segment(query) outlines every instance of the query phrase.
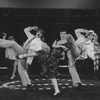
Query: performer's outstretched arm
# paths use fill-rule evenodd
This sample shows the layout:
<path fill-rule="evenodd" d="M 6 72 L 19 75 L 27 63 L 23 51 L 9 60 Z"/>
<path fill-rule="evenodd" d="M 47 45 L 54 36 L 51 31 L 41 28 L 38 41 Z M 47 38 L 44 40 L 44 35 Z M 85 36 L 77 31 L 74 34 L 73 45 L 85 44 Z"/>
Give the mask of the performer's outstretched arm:
<path fill-rule="evenodd" d="M 88 30 L 84 29 L 80 28 L 82 29 L 75 29 L 75 34 L 77 38 L 81 37 L 85 37 L 86 34 L 88 34 Z"/>

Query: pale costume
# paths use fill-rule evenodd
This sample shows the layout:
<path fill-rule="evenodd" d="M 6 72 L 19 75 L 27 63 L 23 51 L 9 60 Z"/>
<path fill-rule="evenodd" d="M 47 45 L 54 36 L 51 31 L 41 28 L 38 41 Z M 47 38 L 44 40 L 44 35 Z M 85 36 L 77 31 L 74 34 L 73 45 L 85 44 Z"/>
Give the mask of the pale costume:
<path fill-rule="evenodd" d="M 76 43 L 81 52 L 78 58 L 75 59 L 77 60 L 82 58 L 85 59 L 87 58 L 86 49 L 84 46 L 87 40 L 86 37 L 87 31 L 83 29 L 76 29 L 75 32 L 75 34 L 77 38 Z"/>
<path fill-rule="evenodd" d="M 10 79 L 12 79 L 16 76 L 15 75 L 17 69 L 18 61 L 16 58 L 16 54 L 17 55 L 15 51 L 11 48 L 6 48 L 5 53 L 5 58 L 9 59 L 9 60 L 13 61 L 13 72 Z M 10 63 L 10 62 L 9 61 L 9 63 Z"/>
<path fill-rule="evenodd" d="M 82 57 L 84 59 L 88 58 L 88 57 L 90 58 L 93 60 L 96 58 L 94 56 L 95 55 L 95 50 L 94 50 L 94 43 L 91 37 L 91 39 L 88 39 L 88 37 L 90 34 L 94 34 L 92 30 L 91 31 L 87 31 L 87 34 L 86 31 L 84 29 L 77 29 L 75 30 L 75 33 L 77 37 L 76 44 L 77 44 L 77 46 L 80 48 L 81 52 L 80 56 L 77 59 L 80 59 Z M 91 33 L 88 33 L 91 32 Z M 82 32 L 84 32 L 82 33 Z M 84 33 L 84 34 L 83 34 Z"/>
<path fill-rule="evenodd" d="M 85 50 L 86 48 L 86 52 L 87 56 L 93 60 L 95 59 L 95 58 L 94 54 L 95 56 L 94 44 L 91 40 L 87 40 L 85 45 L 84 46 Z"/>
<path fill-rule="evenodd" d="M 13 71 L 12 75 L 10 79 L 13 79 L 15 76 L 16 71 L 18 63 L 18 60 L 16 58 L 17 53 L 11 48 L 9 47 L 10 48 L 6 48 L 5 51 L 5 58 L 9 59 L 9 63 L 11 67 L 13 62 Z M 2 33 L 3 35 L 2 39 L 4 39 L 5 40 L 7 36 L 7 34 L 6 33 Z M 10 36 L 9 35 L 8 40 L 14 41 L 14 37 L 12 36 Z"/>
<path fill-rule="evenodd" d="M 76 40 L 76 44 L 79 39 L 81 41 L 77 44 L 79 48 L 80 48 L 82 52 L 78 58 L 76 60 L 80 59 L 80 61 L 82 57 L 83 59 L 81 60 L 83 60 L 89 57 L 89 58 L 93 60 L 94 64 L 94 70 L 95 74 L 96 74 L 99 68 L 100 53 L 100 47 L 98 42 L 97 41 L 98 37 L 96 33 L 95 34 L 93 30 L 90 30 L 86 32 L 88 33 L 86 34 L 84 34 L 84 35 L 80 33 L 84 32 L 85 33 L 86 31 L 84 29 L 76 29 L 75 32 L 78 39 Z"/>
<path fill-rule="evenodd" d="M 11 48 L 6 48 L 5 54 L 5 58 L 11 59 L 12 60 L 16 60 L 16 56 L 15 58 L 16 54 L 16 52 Z"/>
<path fill-rule="evenodd" d="M 77 87 L 78 85 L 79 89 L 82 89 L 81 85 L 81 81 L 76 69 L 75 64 L 75 59 L 79 56 L 80 52 L 79 48 L 77 46 L 77 44 L 76 44 L 74 39 L 71 34 L 69 34 L 67 40 L 71 45 L 71 47 L 67 54 L 68 60 L 68 65 L 69 71 L 71 75 L 73 84 L 73 86 Z"/>
<path fill-rule="evenodd" d="M 10 48 L 14 50 L 17 54 L 17 55 L 21 55 L 22 54 L 27 53 L 27 49 L 20 46 L 17 42 L 8 40 L 0 39 L 0 47 L 5 48 Z M 28 86 L 26 85 L 31 84 L 31 82 L 27 73 L 26 66 L 26 59 L 18 59 L 18 72 L 20 76 L 23 86 Z"/>
<path fill-rule="evenodd" d="M 30 43 L 29 45 L 27 41 L 24 46 L 26 48 L 28 48 L 28 54 L 20 55 L 20 57 L 27 57 L 27 63 L 30 64 L 31 64 L 34 56 L 36 56 L 38 58 L 38 62 L 41 64 L 42 70 L 41 75 L 45 76 L 47 78 L 51 79 L 52 82 L 54 86 L 55 90 L 54 96 L 59 94 L 60 91 L 58 87 L 56 78 L 55 78 L 58 74 L 57 69 L 59 65 L 59 61 L 58 57 L 55 57 L 56 55 L 53 51 L 51 55 L 50 52 L 50 48 L 47 44 L 42 41 L 41 40 L 41 39 L 37 37 L 33 37 L 33 39 Z M 24 30 L 26 34 L 28 37 L 28 38 L 32 37 L 32 35 L 29 31 L 29 28 L 27 28 Z M 25 46 L 26 44 L 27 46 L 27 47 Z M 55 56 L 52 55 L 55 54 Z"/>

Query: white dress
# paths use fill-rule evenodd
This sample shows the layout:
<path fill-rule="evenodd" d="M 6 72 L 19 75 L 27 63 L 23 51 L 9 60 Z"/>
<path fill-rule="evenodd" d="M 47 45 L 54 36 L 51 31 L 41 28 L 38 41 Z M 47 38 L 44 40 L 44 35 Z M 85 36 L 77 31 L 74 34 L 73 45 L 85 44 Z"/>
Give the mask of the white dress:
<path fill-rule="evenodd" d="M 86 53 L 90 59 L 91 58 L 93 61 L 95 58 L 95 54 L 94 45 L 93 41 L 92 43 L 90 39 L 89 42 L 88 40 L 84 46 L 86 49 Z"/>

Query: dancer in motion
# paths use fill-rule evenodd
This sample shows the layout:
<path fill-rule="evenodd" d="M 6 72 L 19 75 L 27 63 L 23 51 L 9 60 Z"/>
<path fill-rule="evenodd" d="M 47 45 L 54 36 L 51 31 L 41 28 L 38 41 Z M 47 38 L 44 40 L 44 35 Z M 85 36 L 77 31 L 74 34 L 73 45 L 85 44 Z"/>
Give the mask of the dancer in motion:
<path fill-rule="evenodd" d="M 80 60 L 82 56 L 84 60 L 85 59 L 88 57 L 92 59 L 93 61 L 95 59 L 95 55 L 94 57 L 95 51 L 95 46 L 97 45 L 94 45 L 98 43 L 97 42 L 98 37 L 96 33 L 95 34 L 93 30 L 78 29 L 77 29 L 76 28 L 75 33 L 77 37 L 76 43 L 78 47 L 79 47 L 81 51 L 81 55 L 79 57 Z"/>
<path fill-rule="evenodd" d="M 50 54 L 50 49 L 47 44 L 42 41 L 41 40 L 40 44 L 38 43 L 40 45 L 41 47 L 40 51 L 39 49 L 37 50 L 33 48 L 34 46 L 31 48 L 34 52 L 33 52 L 29 54 L 23 54 L 18 56 L 21 58 L 23 58 L 37 56 L 39 60 L 39 61 L 41 64 L 43 70 L 42 75 L 43 75 L 47 78 L 51 79 L 52 82 L 54 86 L 55 90 L 54 96 L 58 95 L 60 92 L 60 91 L 57 84 L 56 76 L 60 74 L 57 72 L 57 68 L 59 67 L 59 61 L 62 56 L 62 52 L 65 51 L 70 50 L 71 56 L 72 54 L 74 59 L 75 58 L 78 56 L 78 51 L 75 50 L 77 49 L 76 46 L 73 44 L 72 43 L 74 42 L 72 36 L 70 35 L 66 35 L 66 33 L 64 33 L 65 39 L 68 39 L 68 41 L 64 41 L 60 43 L 62 44 L 57 47 L 58 48 L 53 49 L 53 50 Z M 24 29 L 26 30 L 26 34 L 29 34 L 29 29 Z M 80 82 L 80 86 L 81 84 L 82 83 L 78 80 L 77 80 L 78 82 L 78 86 Z M 35 42 L 33 43 L 35 44 L 38 42 L 33 41 Z M 63 33 L 64 32 L 60 33 L 63 34 Z M 35 40 L 37 38 L 33 39 Z M 72 51 L 74 50 L 75 52 Z"/>
<path fill-rule="evenodd" d="M 0 39 L 0 47 L 6 48 L 11 47 L 13 48 L 11 49 L 14 49 L 17 54 L 19 59 L 18 60 L 18 69 L 22 82 L 24 86 L 27 85 L 27 87 L 31 86 L 31 83 L 27 73 L 26 63 L 29 64 L 31 64 L 34 56 L 37 56 L 38 57 L 43 69 L 43 73 L 42 74 L 46 76 L 48 78 L 50 78 L 54 86 L 55 91 L 54 96 L 56 96 L 60 94 L 60 91 L 58 87 L 56 78 L 55 78 L 58 74 L 57 70 L 56 72 L 58 65 L 59 67 L 59 62 L 58 58 L 53 55 L 56 53 L 52 53 L 52 55 L 48 52 L 50 52 L 50 49 L 48 45 L 41 40 L 44 39 L 43 36 L 44 31 L 41 29 L 35 26 L 33 27 L 28 27 L 24 29 L 25 34 L 27 35 L 28 39 L 25 43 L 23 47 L 22 47 L 19 45 L 14 41 L 12 41 Z M 34 35 L 31 33 L 35 30 L 36 31 L 36 35 Z"/>
<path fill-rule="evenodd" d="M 12 64 L 13 62 L 13 72 L 10 79 L 12 79 L 16 76 L 15 75 L 17 68 L 18 62 L 16 58 L 16 54 L 17 55 L 15 51 L 14 50 L 10 48 L 6 48 L 5 53 L 5 58 L 9 59 L 11 62 L 8 62 Z M 9 36 L 8 39 L 8 40 L 15 41 L 13 36 Z M 2 39 L 6 39 L 7 35 L 6 33 L 3 33 L 3 35 Z"/>
<path fill-rule="evenodd" d="M 26 89 L 32 89 L 32 85 L 27 72 L 26 61 L 28 59 L 24 58 L 26 59 L 18 59 L 18 72 L 20 76 L 22 84 L 22 85 L 26 87 Z M 24 47 L 20 46 L 17 42 L 9 40 L 1 39 L 0 40 L 0 47 L 5 48 L 10 48 L 14 50 L 17 54 L 17 56 L 18 58 L 18 55 L 23 54 L 29 53 L 28 50 L 28 45 L 24 45 Z M 25 43 L 29 44 L 31 43 L 29 41 L 33 39 L 33 35 L 32 37 L 27 39 Z M 29 43 L 27 43 L 28 41 Z M 34 29 L 35 31 L 35 28 Z"/>
<path fill-rule="evenodd" d="M 98 38 L 97 34 L 92 30 L 81 29 L 77 29 L 76 28 L 75 33 L 77 37 L 77 38 L 76 42 L 78 47 L 80 48 L 81 52 L 80 56 L 75 60 L 83 60 L 88 58 L 88 57 L 93 60 L 94 64 L 94 71 L 96 74 L 97 69 L 98 71 L 97 57 L 97 55 L 100 53 L 97 53 L 98 51 L 97 47 L 98 48 L 99 47 L 99 43 L 97 42 Z"/>
<path fill-rule="evenodd" d="M 90 35 L 94 32 L 91 30 L 89 31 L 85 29 L 76 29 L 75 32 L 77 38 L 76 43 L 80 50 L 81 50 L 81 55 L 76 59 L 82 59 L 80 58 L 86 59 L 87 57 L 87 53 L 90 57 L 90 58 L 94 59 L 93 56 L 93 52 L 92 54 L 91 52 L 92 56 L 90 55 L 88 51 L 90 47 L 91 51 L 92 53 L 93 50 L 93 45 L 91 41 L 93 37 Z M 89 48 L 86 47 L 89 46 Z M 90 45 L 91 43 L 91 47 Z"/>
<path fill-rule="evenodd" d="M 75 43 L 75 41 L 71 34 L 67 34 L 65 31 L 61 31 L 63 32 L 60 32 L 60 39 L 59 40 L 55 40 L 52 46 L 52 47 L 57 49 L 63 46 L 67 43 L 69 45 L 67 47 L 70 49 L 67 49 L 68 65 L 68 68 L 72 78 L 73 86 L 77 88 L 77 90 L 82 90 L 81 81 L 77 72 L 75 65 L 75 60 L 78 56 L 80 53 L 80 52 L 77 47 Z M 66 51 L 66 48 L 62 49 L 65 51 Z"/>
<path fill-rule="evenodd" d="M 16 53 L 13 49 L 9 48 L 6 48 L 5 54 L 6 58 L 11 59 L 14 61 L 13 66 L 13 71 L 11 76 L 10 79 L 14 79 L 16 71 L 17 71 L 18 63 L 18 61 L 16 57 L 17 54 Z M 8 39 L 8 40 L 15 41 L 14 37 L 13 36 L 9 36 Z"/>
<path fill-rule="evenodd" d="M 37 34 L 33 36 L 33 34 L 31 34 L 31 33 L 33 29 L 33 27 L 28 27 L 24 29 L 25 34 L 26 32 L 27 37 L 32 37 L 32 35 L 34 39 L 33 40 L 30 44 L 29 49 L 30 47 L 30 49 L 29 53 L 23 54 L 18 56 L 21 58 L 27 58 L 27 63 L 30 64 L 31 64 L 30 60 L 28 59 L 33 59 L 34 56 L 37 56 L 38 59 L 40 64 L 41 64 L 41 66 L 43 70 L 41 73 L 42 75 L 46 77 L 46 78 L 51 80 L 54 86 L 55 91 L 54 96 L 56 96 L 60 94 L 60 90 L 59 90 L 56 78 L 57 75 L 58 77 L 59 72 L 58 74 L 57 69 L 59 66 L 59 60 L 56 56 L 56 55 L 54 56 L 53 52 L 51 55 L 50 52 L 50 48 L 45 42 L 44 43 L 42 39 L 44 39 L 43 36 L 44 31 L 35 26 L 34 28 L 37 30 L 39 30 L 39 31 L 35 33 Z M 27 45 L 28 42 L 25 43 L 24 48 L 26 44 Z"/>

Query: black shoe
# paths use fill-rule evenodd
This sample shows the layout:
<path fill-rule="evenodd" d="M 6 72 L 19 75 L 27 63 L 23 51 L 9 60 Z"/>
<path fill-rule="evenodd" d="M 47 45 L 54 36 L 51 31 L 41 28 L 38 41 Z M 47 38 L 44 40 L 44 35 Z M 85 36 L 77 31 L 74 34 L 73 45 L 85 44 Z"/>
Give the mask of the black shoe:
<path fill-rule="evenodd" d="M 79 86 L 75 87 L 74 86 L 75 90 L 79 91 L 83 91 L 83 87 L 81 83 L 77 83 L 78 85 Z"/>
<path fill-rule="evenodd" d="M 33 86 L 31 85 L 27 85 L 26 90 L 33 91 Z"/>
<path fill-rule="evenodd" d="M 52 96 L 57 97 L 61 96 L 61 94 L 59 91 L 58 93 L 53 93 L 55 94 Z"/>

